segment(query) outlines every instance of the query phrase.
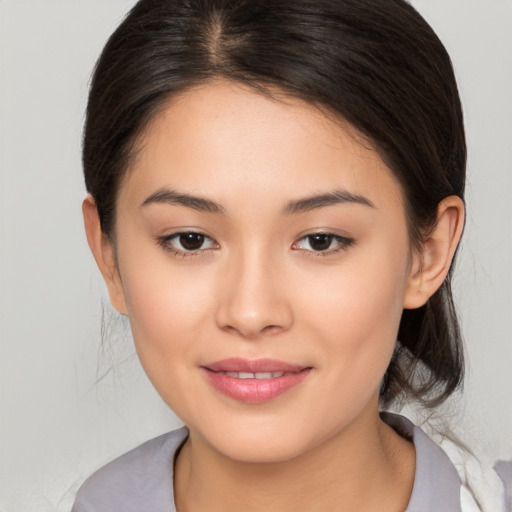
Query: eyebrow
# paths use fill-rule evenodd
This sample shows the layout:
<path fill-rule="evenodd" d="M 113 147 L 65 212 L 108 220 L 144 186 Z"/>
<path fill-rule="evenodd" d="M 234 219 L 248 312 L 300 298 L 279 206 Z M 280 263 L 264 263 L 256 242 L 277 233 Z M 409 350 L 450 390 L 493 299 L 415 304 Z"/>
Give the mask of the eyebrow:
<path fill-rule="evenodd" d="M 335 191 L 303 198 L 289 202 L 283 210 L 285 214 L 294 214 L 307 212 L 316 209 L 344 203 L 351 203 L 363 205 L 371 208 L 375 208 L 374 204 L 368 199 L 360 195 L 353 194 L 347 191 L 339 190 L 335 190 Z"/>
<path fill-rule="evenodd" d="M 225 212 L 224 208 L 219 204 L 213 201 L 203 198 L 163 188 L 158 190 L 145 199 L 141 206 L 142 207 L 152 204 L 166 204 L 182 206 L 203 212 L 214 213 L 221 214 Z"/>
<path fill-rule="evenodd" d="M 310 196 L 295 200 L 289 202 L 282 211 L 285 215 L 303 213 L 313 210 L 339 204 L 350 203 L 363 205 L 368 207 L 375 208 L 374 204 L 368 199 L 360 195 L 356 195 L 347 191 L 339 190 L 333 192 Z M 219 204 L 211 200 L 163 188 L 156 191 L 143 201 L 141 208 L 150 204 L 168 204 L 182 206 L 194 209 L 203 212 L 221 214 L 225 213 L 225 209 Z"/>

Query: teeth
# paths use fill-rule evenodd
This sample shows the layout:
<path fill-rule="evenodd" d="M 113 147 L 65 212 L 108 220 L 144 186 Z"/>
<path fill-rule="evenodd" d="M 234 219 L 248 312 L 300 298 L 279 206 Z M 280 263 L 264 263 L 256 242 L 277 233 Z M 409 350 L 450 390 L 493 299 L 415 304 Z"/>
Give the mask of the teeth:
<path fill-rule="evenodd" d="M 254 374 L 256 379 L 271 379 L 273 376 L 271 372 L 262 372 L 260 373 L 256 373 Z"/>
<path fill-rule="evenodd" d="M 217 372 L 226 375 L 229 377 L 240 379 L 261 379 L 259 380 L 277 378 L 284 376 L 292 375 L 295 372 L 259 372 L 255 373 L 247 372 L 231 372 L 228 371 L 224 372 Z"/>

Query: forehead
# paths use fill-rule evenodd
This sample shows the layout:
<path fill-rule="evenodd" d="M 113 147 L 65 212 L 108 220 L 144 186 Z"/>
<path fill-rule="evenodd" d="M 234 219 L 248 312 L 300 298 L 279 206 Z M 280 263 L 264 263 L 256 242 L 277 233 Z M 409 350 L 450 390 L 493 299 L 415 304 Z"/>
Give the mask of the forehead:
<path fill-rule="evenodd" d="M 247 86 L 225 81 L 219 81 L 190 88 L 166 102 L 145 129 L 138 141 L 136 155 L 126 179 L 125 186 L 148 194 L 162 186 L 216 195 L 219 200 L 233 192 L 250 194 L 272 190 L 274 197 L 278 191 L 291 197 L 333 188 L 345 188 L 356 195 L 364 190 L 377 198 L 385 190 L 401 200 L 401 190 L 393 175 L 370 143 L 349 123 L 305 102 L 272 90 L 272 98 Z"/>

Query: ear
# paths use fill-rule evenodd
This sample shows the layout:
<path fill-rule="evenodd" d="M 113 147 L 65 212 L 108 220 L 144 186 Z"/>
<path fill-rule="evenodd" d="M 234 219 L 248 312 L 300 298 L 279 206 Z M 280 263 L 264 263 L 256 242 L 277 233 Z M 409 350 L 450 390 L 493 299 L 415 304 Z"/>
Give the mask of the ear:
<path fill-rule="evenodd" d="M 84 200 L 82 206 L 83 215 L 86 234 L 89 246 L 105 281 L 112 306 L 121 314 L 127 314 L 126 303 L 122 283 L 115 256 L 115 252 L 113 244 L 103 232 L 101 228 L 98 211 L 93 196 L 89 195 Z"/>
<path fill-rule="evenodd" d="M 437 210 L 437 221 L 435 227 L 423 243 L 420 251 L 416 251 L 413 257 L 410 274 L 404 298 L 404 309 L 414 309 L 423 306 L 428 300 L 441 286 L 447 275 L 462 234 L 464 225 L 464 203 L 458 196 L 449 196 L 439 203 Z"/>

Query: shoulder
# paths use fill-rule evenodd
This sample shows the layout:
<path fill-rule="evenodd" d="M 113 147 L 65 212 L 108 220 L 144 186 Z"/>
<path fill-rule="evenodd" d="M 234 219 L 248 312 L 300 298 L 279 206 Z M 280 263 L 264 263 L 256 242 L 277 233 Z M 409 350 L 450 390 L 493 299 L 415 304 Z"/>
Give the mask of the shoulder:
<path fill-rule="evenodd" d="M 154 512 L 169 512 L 173 510 L 173 466 L 175 454 L 188 436 L 187 428 L 181 428 L 148 441 L 118 458 L 101 468 L 88 478 L 79 490 L 73 507 L 72 512 L 135 512 L 145 509 Z"/>
<path fill-rule="evenodd" d="M 445 452 L 425 434 L 423 430 L 404 417 L 399 415 L 388 413 L 381 413 L 381 418 L 399 434 L 413 442 L 416 453 L 416 465 L 413 490 L 408 507 L 406 512 L 416 512 L 444 510 L 451 512 L 461 512 L 460 497 L 461 481 L 454 466 Z"/>
<path fill-rule="evenodd" d="M 416 451 L 416 467 L 413 491 L 407 512 L 446 510 L 452 512 L 500 512 L 505 511 L 503 484 L 493 468 L 487 467 L 468 451 L 449 439 L 444 439 L 441 443 L 437 444 L 420 428 L 402 416 L 387 413 L 383 413 L 381 418 L 403 436 L 409 438 L 414 444 Z"/>

